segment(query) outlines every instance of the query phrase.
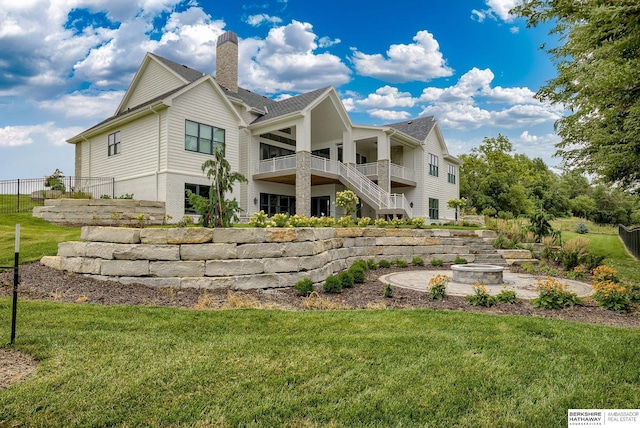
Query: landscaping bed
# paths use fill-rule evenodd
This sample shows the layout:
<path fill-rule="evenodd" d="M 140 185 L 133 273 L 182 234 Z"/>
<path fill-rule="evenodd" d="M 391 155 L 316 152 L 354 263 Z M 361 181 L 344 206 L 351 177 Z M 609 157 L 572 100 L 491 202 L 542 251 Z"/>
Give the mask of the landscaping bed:
<path fill-rule="evenodd" d="M 161 289 L 135 284 L 125 285 L 117 282 L 97 280 L 80 275 L 56 270 L 35 263 L 20 266 L 19 299 L 55 301 L 82 304 L 117 305 L 147 305 L 194 309 L 227 309 L 253 307 L 290 310 L 341 309 L 428 309 L 461 311 L 505 315 L 521 315 L 560 319 L 586 323 L 632 328 L 640 328 L 640 311 L 635 306 L 629 314 L 621 314 L 598 307 L 592 299 L 585 299 L 584 305 L 557 310 L 534 308 L 529 301 L 521 300 L 513 304 L 500 303 L 492 307 L 472 306 L 461 296 L 448 296 L 443 300 L 432 300 L 423 292 L 393 286 L 392 297 L 383 297 L 385 285 L 378 278 L 383 275 L 399 271 L 441 269 L 442 267 L 418 266 L 382 268 L 367 271 L 365 282 L 343 290 L 338 294 L 330 294 L 320 291 L 307 298 L 302 298 L 293 288 L 243 290 Z M 10 297 L 12 290 L 13 271 L 6 271 L 0 275 L 0 295 Z"/>

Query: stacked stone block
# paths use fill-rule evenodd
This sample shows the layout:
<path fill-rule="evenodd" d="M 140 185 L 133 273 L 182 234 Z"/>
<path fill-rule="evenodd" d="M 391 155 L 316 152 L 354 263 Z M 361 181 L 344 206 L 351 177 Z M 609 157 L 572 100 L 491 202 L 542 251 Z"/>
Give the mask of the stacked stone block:
<path fill-rule="evenodd" d="M 165 202 L 136 200 L 130 199 L 46 199 L 43 206 L 33 207 L 33 216 L 56 224 L 69 225 L 133 225 L 140 222 L 135 218 L 144 213 L 146 225 L 160 225 L 165 221 L 166 213 Z"/>
<path fill-rule="evenodd" d="M 98 279 L 115 280 L 124 283 L 140 283 L 156 287 L 230 289 L 289 287 L 304 278 L 309 278 L 315 283 L 320 283 L 329 275 L 346 269 L 357 259 L 390 260 L 400 259 L 410 262 L 416 256 L 428 262 L 435 257 L 451 263 L 459 254 L 470 262 L 475 261 L 467 243 L 469 238 L 455 236 L 456 231 L 440 230 L 356 228 L 239 228 L 217 229 L 197 228 L 143 229 L 112 227 L 84 226 L 81 231 L 82 242 L 67 242 L 59 244 L 58 255 L 43 258 L 40 263 L 54 268 L 88 275 Z M 476 240 L 482 243 L 482 238 L 477 235 Z"/>

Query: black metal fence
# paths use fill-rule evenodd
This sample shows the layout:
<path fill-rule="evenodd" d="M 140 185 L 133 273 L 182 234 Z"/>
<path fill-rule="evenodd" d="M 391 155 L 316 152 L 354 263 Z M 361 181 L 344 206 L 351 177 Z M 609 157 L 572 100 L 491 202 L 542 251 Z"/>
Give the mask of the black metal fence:
<path fill-rule="evenodd" d="M 619 225 L 619 235 L 629 251 L 636 259 L 640 259 L 640 227 L 630 229 L 623 225 Z"/>
<path fill-rule="evenodd" d="M 33 207 L 43 205 L 45 199 L 65 197 L 70 198 L 99 198 L 104 195 L 114 198 L 114 178 L 91 178 L 70 176 L 57 178 L 53 183 L 45 178 L 4 180 L 0 182 L 0 213 L 11 213 L 31 211 Z"/>

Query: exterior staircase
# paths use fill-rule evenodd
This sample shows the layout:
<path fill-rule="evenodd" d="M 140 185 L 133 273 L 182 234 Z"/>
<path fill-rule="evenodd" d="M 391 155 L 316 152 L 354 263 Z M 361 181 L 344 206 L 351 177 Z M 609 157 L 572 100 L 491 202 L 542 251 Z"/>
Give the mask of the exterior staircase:
<path fill-rule="evenodd" d="M 490 265 L 507 267 L 508 265 L 504 257 L 493 246 L 490 242 L 490 239 L 476 236 L 471 236 L 467 235 L 463 236 L 455 236 L 463 239 L 463 245 L 469 248 L 469 252 L 475 256 L 473 263 L 484 264 L 490 264 Z"/>

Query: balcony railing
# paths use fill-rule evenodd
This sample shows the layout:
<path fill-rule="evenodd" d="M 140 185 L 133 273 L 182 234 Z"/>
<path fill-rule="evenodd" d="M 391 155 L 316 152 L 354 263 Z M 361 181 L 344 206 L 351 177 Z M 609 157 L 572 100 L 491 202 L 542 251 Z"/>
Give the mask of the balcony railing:
<path fill-rule="evenodd" d="M 393 210 L 404 211 L 409 218 L 413 212 L 404 194 L 390 194 L 366 177 L 358 166 L 348 165 L 338 161 L 322 157 L 311 155 L 310 160 L 310 168 L 313 171 L 334 175 L 346 185 L 354 190 L 360 197 L 364 199 L 377 210 Z M 282 157 L 273 158 L 260 161 L 254 170 L 258 173 L 272 173 L 296 168 L 296 154 Z M 377 163 L 365 164 L 366 165 L 375 165 L 377 169 Z"/>
<path fill-rule="evenodd" d="M 356 165 L 356 169 L 362 173 L 364 175 L 368 177 L 373 176 L 377 176 L 378 174 L 378 164 L 377 162 L 374 162 L 370 163 L 360 164 Z"/>
<path fill-rule="evenodd" d="M 415 173 L 413 169 L 407 168 L 403 166 L 391 163 L 390 166 L 390 174 L 392 178 L 394 177 L 399 178 L 404 180 L 415 181 Z"/>

